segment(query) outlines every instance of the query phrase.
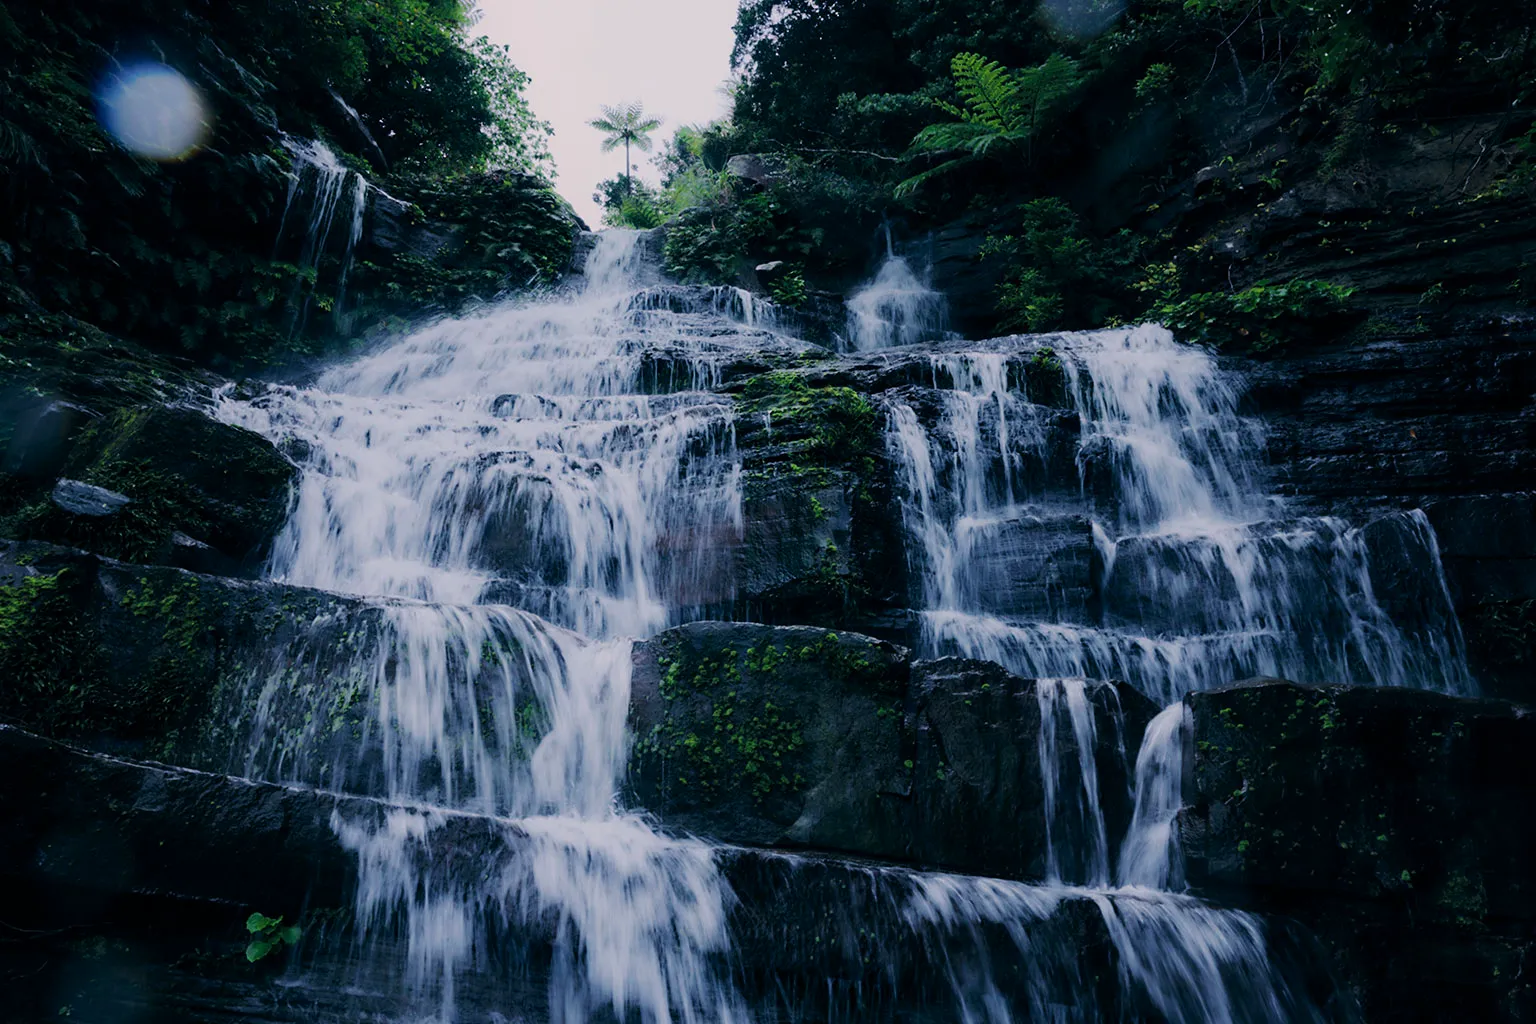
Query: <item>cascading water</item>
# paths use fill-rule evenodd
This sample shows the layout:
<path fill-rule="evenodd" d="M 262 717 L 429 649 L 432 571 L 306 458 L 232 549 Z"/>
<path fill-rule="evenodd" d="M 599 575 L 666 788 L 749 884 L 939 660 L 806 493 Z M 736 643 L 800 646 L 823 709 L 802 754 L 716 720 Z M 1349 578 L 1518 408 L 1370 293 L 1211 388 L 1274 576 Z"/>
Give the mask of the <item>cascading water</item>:
<path fill-rule="evenodd" d="M 1414 686 L 1454 693 L 1474 692 L 1431 527 L 1421 511 L 1391 515 L 1362 530 L 1335 518 L 1291 518 L 1261 487 L 1262 425 L 1239 415 L 1237 395 L 1208 352 L 1178 344 L 1159 327 L 1050 338 L 1050 346 L 912 353 L 929 363 L 930 384 L 888 399 L 888 446 L 897 472 L 921 608 L 920 645 L 931 657 L 954 654 L 996 661 L 1037 682 L 1048 879 L 1089 886 L 1121 955 L 1121 965 L 1169 1020 L 1293 1020 L 1316 1015 L 1289 995 L 1266 964 L 1264 933 L 1258 920 L 1171 896 L 1184 882 L 1176 831 L 1189 729 L 1183 694 L 1259 674 L 1319 682 Z M 1112 866 L 1094 763 L 1095 717 L 1085 698 L 1087 679 L 1123 679 L 1167 708 L 1149 724 L 1136 760 L 1134 816 Z M 1388 612 L 1374 591 L 1374 548 L 1415 566 L 1429 585 Z M 1077 764 L 1064 763 L 1062 730 L 1071 730 Z"/>
<path fill-rule="evenodd" d="M 1160 890 L 1181 889 L 1184 884 L 1182 859 L 1174 826 L 1176 815 L 1182 807 L 1183 763 L 1191 726 L 1189 711 L 1181 701 L 1167 706 L 1147 726 L 1135 767 L 1135 804 L 1133 817 L 1120 853 L 1117 878 L 1121 886 L 1137 886 Z"/>
<path fill-rule="evenodd" d="M 889 253 L 874 278 L 848 299 L 844 346 L 849 351 L 868 351 L 941 339 L 948 335 L 948 305 L 943 295 L 922 282 L 904 258 Z"/>
<path fill-rule="evenodd" d="M 337 277 L 333 314 L 339 324 L 343 322 L 346 283 L 357 246 L 361 239 L 371 185 L 363 175 L 346 167 L 332 149 L 320 141 L 286 138 L 283 143 L 293 161 L 285 204 L 278 234 L 278 246 L 281 253 L 295 247 L 298 268 L 318 274 L 321 260 L 327 253 L 337 215 L 345 208 L 348 216 L 349 228 L 339 255 L 340 267 Z M 293 329 L 296 334 L 307 319 L 311 297 L 306 291 L 296 307 Z M 290 226 L 295 233 L 302 230 L 297 239 L 289 240 Z"/>
<path fill-rule="evenodd" d="M 223 396 L 222 417 L 272 437 L 303 466 L 300 488 L 269 568 L 277 580 L 365 597 L 364 611 L 313 623 L 315 642 L 282 652 L 280 667 L 256 669 L 231 723 L 247 740 L 233 768 L 245 775 L 388 797 L 387 811 L 337 810 L 332 827 L 359 860 L 356 924 L 363 949 L 404 950 L 399 995 L 416 1019 L 454 1020 L 465 987 L 492 985 L 511 932 L 547 934 L 552 945 L 543 1009 L 501 1005 L 502 1018 L 725 1022 L 753 1016 L 731 970 L 731 891 L 720 864 L 737 853 L 663 834 L 618 802 L 627 749 L 631 637 L 732 605 L 729 548 L 742 534 L 742 479 L 729 400 L 709 391 L 744 353 L 806 348 L 770 331 L 773 311 L 732 290 L 682 289 L 659 282 L 641 234 L 611 231 L 599 237 L 582 286 L 566 294 L 433 325 L 299 387 L 276 387 L 251 402 Z M 1106 830 L 1095 763 L 1105 691 L 1068 670 L 1039 685 L 1042 764 L 1076 753 L 1072 785 L 1047 785 L 1050 862 L 1043 885 L 869 868 L 864 913 L 898 921 L 944 977 L 958 1020 L 1098 1020 L 1098 997 L 1060 913 L 1073 903 L 1095 906 L 1118 962 L 1118 1000 L 1176 1020 L 1309 1020 L 1313 1011 L 1268 964 L 1261 923 L 1169 892 L 1108 890 L 1118 846 Z M 1026 629 L 984 572 L 995 555 L 1028 557 L 1030 529 L 1059 529 L 1063 513 L 1028 498 L 1044 479 L 1054 417 L 1020 396 L 1009 357 L 937 356 L 932 368 L 945 400 L 941 423 L 924 424 L 911 404 L 891 406 L 892 444 L 904 471 L 932 650 L 980 650 L 995 631 Z M 1140 787 L 1130 850 L 1166 841 L 1178 782 Z M 1155 517 L 1140 507 L 1092 526 L 1105 561 Z M 1049 579 L 1032 612 L 1071 620 L 1074 587 Z M 1167 780 L 1178 739 L 1144 748 L 1137 778 Z M 1130 885 L 1164 882 L 1150 867 L 1121 852 L 1120 879 Z M 1024 1002 L 1006 994 L 1002 974 L 1026 979 Z M 840 930 L 855 937 L 874 919 L 854 916 Z M 1228 491 L 1245 500 L 1252 487 L 1235 476 Z M 1011 963 L 996 965 L 1000 929 Z M 1073 377 L 1081 401 L 1095 377 Z M 999 645 L 998 656 L 1016 667 L 1027 664 Z"/>
<path fill-rule="evenodd" d="M 997 660 L 1025 676 L 1124 679 L 1164 705 L 1188 692 L 1259 674 L 1312 681 L 1418 686 L 1458 694 L 1473 690 L 1441 577 L 1419 623 L 1396 623 L 1375 597 L 1365 532 L 1335 518 L 1288 519 L 1260 485 L 1261 427 L 1237 414 L 1237 397 L 1207 352 L 1178 344 L 1159 327 L 1060 337 L 1042 362 L 1057 363 L 1078 420 L 1076 474 L 1069 482 L 1052 461 L 1050 432 L 1060 433 L 1059 410 L 1031 403 L 1008 383 L 1008 354 L 993 351 L 932 356 L 941 414 L 937 423 L 923 424 L 910 404 L 898 400 L 890 411 L 890 446 L 903 478 L 908 523 L 924 600 L 924 643 L 928 650 Z M 1046 558 L 1052 545 L 1083 552 L 1082 561 L 1100 564 L 1102 609 L 1052 593 L 1050 576 L 1030 593 L 993 579 L 1031 556 Z M 1433 534 L 1421 513 L 1407 513 L 1381 525 L 1438 574 Z"/>
<path fill-rule="evenodd" d="M 665 838 L 616 805 L 626 748 L 630 654 L 625 636 L 652 633 L 680 611 L 663 596 L 690 595 L 701 604 L 730 597 L 715 549 L 740 531 L 740 488 L 728 400 L 692 391 L 657 397 L 639 392 L 656 338 L 703 379 L 732 345 L 764 347 L 764 337 L 722 319 L 711 296 L 695 309 L 640 288 L 640 235 L 614 232 L 600 237 L 582 291 L 562 299 L 438 324 L 322 377 L 313 388 L 276 388 L 254 404 L 225 400 L 223 416 L 280 440 L 301 455 L 304 473 L 293 513 L 272 557 L 271 574 L 284 581 L 376 598 L 380 609 L 349 664 L 313 665 L 322 680 L 296 694 L 286 673 L 261 681 L 242 769 L 248 774 L 377 793 L 406 805 L 382 821 L 334 821 L 341 839 L 359 858 L 358 922 L 364 934 L 404 933 L 411 994 L 450 1020 L 458 981 L 477 961 L 485 935 L 510 922 L 547 925 L 557 937 L 549 1000 L 554 1019 L 583 1020 L 605 1007 L 652 1021 L 726 1021 L 740 1015 L 739 1000 L 717 971 L 730 895 L 703 843 Z M 502 846 L 518 853 L 459 878 L 432 874 L 431 840 L 462 811 L 504 816 Z M 339 743 L 340 720 L 355 703 L 376 709 Z M 488 599 L 520 604 L 578 631 L 568 629 Z M 311 714 L 316 705 L 333 709 L 332 721 Z"/>

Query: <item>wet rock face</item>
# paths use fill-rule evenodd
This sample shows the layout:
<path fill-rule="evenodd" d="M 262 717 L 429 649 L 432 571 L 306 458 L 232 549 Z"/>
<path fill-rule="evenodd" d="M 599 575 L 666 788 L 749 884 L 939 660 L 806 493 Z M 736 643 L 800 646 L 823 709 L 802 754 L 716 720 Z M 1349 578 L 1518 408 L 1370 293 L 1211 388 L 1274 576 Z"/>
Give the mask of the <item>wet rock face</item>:
<path fill-rule="evenodd" d="M 816 629 L 709 623 L 682 627 L 636 646 L 630 726 L 636 738 L 629 781 L 634 801 L 675 827 L 735 842 L 832 850 L 994 876 L 1027 879 L 1046 878 L 1045 803 L 1040 755 L 1041 705 L 1036 682 L 1019 679 L 990 664 L 956 659 L 911 663 L 905 650 L 859 636 Z M 1153 706 L 1127 688 L 1104 685 L 1089 688 L 1097 745 L 1094 751 L 1107 835 L 1122 836 L 1131 813 L 1129 768 Z M 1085 827 L 1068 806 L 1083 789 L 1075 738 L 1069 726 L 1057 729 L 1061 828 Z"/>
<path fill-rule="evenodd" d="M 0 767 L 11 784 L 0 791 L 0 880 L 9 890 L 7 925 L 28 930 L 26 940 L 0 943 L 0 979 L 26 979 L 7 1008 L 8 1020 L 39 1022 L 68 1016 L 119 1021 L 193 1022 L 226 1019 L 293 1024 L 419 1020 L 424 1009 L 384 994 L 404 952 L 405 936 L 383 929 L 370 933 L 370 952 L 359 954 L 350 917 L 357 866 L 333 822 L 376 822 L 403 810 L 379 801 L 90 755 L 0 725 Z M 760 1019 L 856 1019 L 925 1024 L 955 1019 L 950 972 L 991 977 L 993 996 L 1022 1019 L 1037 999 L 1074 1009 L 1073 1019 L 1119 1019 L 1122 1002 L 1115 952 L 1099 910 L 1086 898 L 1046 898 L 1021 924 L 1038 955 L 1021 958 L 1016 937 L 1001 925 L 979 924 L 957 934 L 923 913 L 922 880 L 904 871 L 722 848 L 718 862 L 737 899 L 731 912 L 732 965 L 723 965 Z M 487 908 L 491 937 L 456 991 L 460 1019 L 547 1019 L 553 920 L 530 924 L 495 906 Z M 431 826 L 417 853 L 433 885 L 451 890 L 530 856 L 527 835 L 503 820 L 451 814 Z M 254 911 L 301 925 L 301 943 L 254 964 L 246 961 L 244 921 Z"/>
<path fill-rule="evenodd" d="M 1188 696 L 1194 722 L 1193 770 L 1182 824 L 1190 882 L 1197 892 L 1296 918 L 1324 939 L 1371 1020 L 1522 1019 L 1536 1008 L 1528 967 L 1536 948 L 1536 891 L 1529 870 L 1536 857 L 1536 717 L 1519 705 L 1397 689 L 1355 689 L 1268 683 Z"/>
<path fill-rule="evenodd" d="M 239 725 L 255 713 L 255 694 L 246 692 L 253 672 L 268 663 L 302 663 L 319 672 L 328 650 L 340 658 L 379 614 L 358 601 L 309 590 L 199 575 L 167 567 L 130 565 L 44 544 L 0 541 L 0 709 L 9 720 L 48 734 L 87 742 L 104 749 L 223 771 L 242 750 Z"/>
<path fill-rule="evenodd" d="M 891 469 L 883 444 L 880 412 L 864 393 L 841 382 L 818 379 L 813 373 L 775 371 L 748 379 L 737 402 L 735 434 L 743 472 L 743 534 L 734 554 L 732 573 L 737 591 L 733 618 L 776 624 L 806 623 L 898 635 L 903 628 L 897 611 L 907 607 L 907 579 L 900 519 L 891 498 Z"/>
<path fill-rule="evenodd" d="M 1072 842 L 1057 845 L 1079 851 L 1092 848 L 1091 832 L 1098 827 L 1078 801 L 1085 790 L 1078 740 L 1057 711 L 1055 723 L 1044 722 L 1040 688 L 1058 683 L 1021 679 L 988 662 L 949 658 L 913 665 L 911 695 L 916 744 L 913 774 L 913 856 L 919 862 L 967 872 L 1013 878 L 1039 879 L 1048 876 L 1047 817 L 1059 839 L 1071 835 Z M 1096 776 L 1104 829 L 1111 845 L 1127 832 L 1132 810 L 1132 769 L 1145 726 L 1158 709 L 1137 691 L 1113 683 L 1085 687 L 1096 742 L 1090 756 Z M 1043 727 L 1055 726 L 1056 766 L 1042 765 L 1040 736 Z M 1066 880 L 1086 880 L 1092 866 L 1068 859 L 1055 867 Z M 1046 802 L 1045 777 L 1055 772 L 1055 810 Z M 1105 850 L 1112 866 L 1117 850 Z"/>
<path fill-rule="evenodd" d="M 1487 695 L 1529 702 L 1536 701 L 1536 581 L 1536 492 L 1446 498 L 1426 505 L 1426 513 L 1438 535 L 1441 557 L 1467 642 L 1473 670 Z"/>
<path fill-rule="evenodd" d="M 992 664 L 954 659 L 913 663 L 907 649 L 857 634 L 806 628 L 699 622 L 636 645 L 630 723 L 635 742 L 630 801 L 680 828 L 735 842 L 830 850 L 1012 878 L 1046 877 L 1039 684 L 1013 677 Z M 276 584 L 235 581 L 167 568 L 126 565 L 47 545 L 2 542 L 0 551 L 0 712 L 34 730 L 112 751 L 205 769 L 290 778 L 298 749 L 323 773 L 312 781 L 364 789 L 381 783 L 378 757 L 355 757 L 360 738 L 379 726 L 372 668 L 389 643 L 388 611 L 375 603 Z M 1107 837 L 1117 843 L 1130 816 L 1130 766 L 1153 706 L 1125 687 L 1087 686 L 1095 737 L 1093 756 Z M 1074 730 L 1055 719 L 1059 800 L 1055 828 L 1088 828 L 1077 808 L 1083 786 Z"/>
<path fill-rule="evenodd" d="M 1365 342 L 1335 350 L 1264 362 L 1236 359 L 1229 365 L 1243 375 L 1251 405 L 1266 418 L 1270 456 L 1280 491 L 1337 510 L 1341 505 L 1423 499 L 1429 496 L 1502 493 L 1518 489 L 1536 473 L 1536 414 L 1530 407 L 1531 380 L 1536 376 L 1536 341 L 1529 319 L 1475 323 L 1383 321 Z"/>
<path fill-rule="evenodd" d="M 47 451 L 33 459 L 30 446 L 16 458 L 56 464 L 60 478 L 39 501 L 18 513 L 12 531 L 16 535 L 64 543 L 139 562 L 166 564 L 231 575 L 252 572 L 284 522 L 297 469 L 268 442 L 250 431 L 218 422 L 196 409 L 153 406 L 125 409 L 86 421 L 78 430 L 48 439 Z M 49 428 L 45 418 L 28 437 Z M 36 488 L 50 487 L 41 479 Z"/>
<path fill-rule="evenodd" d="M 902 805 L 910 790 L 910 744 L 902 723 L 909 665 L 906 650 L 861 636 L 808 628 L 703 623 L 682 627 L 635 646 L 630 723 L 635 742 L 630 781 L 636 802 L 683 828 L 731 841 L 767 845 L 781 842 L 878 854 L 906 846 Z"/>

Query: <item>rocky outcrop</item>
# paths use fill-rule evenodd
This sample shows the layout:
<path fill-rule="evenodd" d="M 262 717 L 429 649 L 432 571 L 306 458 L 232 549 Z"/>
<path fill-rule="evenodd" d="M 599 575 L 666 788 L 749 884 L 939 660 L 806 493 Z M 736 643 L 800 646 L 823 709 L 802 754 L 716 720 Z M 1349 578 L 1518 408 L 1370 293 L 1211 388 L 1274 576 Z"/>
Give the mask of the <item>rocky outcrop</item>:
<path fill-rule="evenodd" d="M 1367 323 L 1351 344 L 1265 363 L 1245 360 L 1230 363 L 1248 385 L 1247 400 L 1267 421 L 1269 454 L 1280 492 L 1332 511 L 1364 504 L 1414 504 L 1442 496 L 1508 492 L 1536 474 L 1536 407 L 1532 401 L 1532 380 L 1536 378 L 1536 323 L 1524 318 L 1451 319 L 1443 317 L 1382 317 Z"/>
<path fill-rule="evenodd" d="M 828 850 L 1010 878 L 1039 879 L 1045 875 L 1043 770 L 1055 772 L 1061 793 L 1082 791 L 1073 730 L 1057 728 L 1057 764 L 1042 768 L 1040 684 L 1010 676 L 994 665 L 953 659 L 914 663 L 907 649 L 853 633 L 735 623 L 696 623 L 636 645 L 630 724 L 636 739 L 630 784 L 632 801 L 676 827 L 735 843 Z M 391 625 L 386 605 L 306 589 L 204 576 L 171 568 L 134 566 L 47 545 L 0 541 L 0 714 L 31 729 L 105 750 L 203 769 L 279 773 L 301 747 L 326 784 L 370 786 L 380 769 L 359 739 L 377 727 L 374 669 L 387 660 Z M 1108 836 L 1121 836 L 1130 815 L 1130 766 L 1153 706 L 1127 687 L 1089 687 L 1097 740 L 1094 756 Z"/>
<path fill-rule="evenodd" d="M 1303 509 L 1329 514 L 1422 506 L 1438 538 L 1446 579 L 1466 637 L 1470 666 L 1489 694 L 1527 701 L 1536 700 L 1530 669 L 1536 658 L 1529 642 L 1536 616 L 1536 511 L 1528 489 L 1536 474 L 1536 323 L 1525 315 L 1458 317 L 1432 313 L 1380 315 L 1332 347 L 1269 361 L 1234 360 L 1229 365 L 1249 386 L 1247 401 L 1266 420 L 1269 456 L 1278 489 Z M 1378 595 L 1393 590 L 1379 581 Z"/>
<path fill-rule="evenodd" d="M 902 633 L 908 588 L 900 517 L 892 506 L 890 468 L 883 445 L 880 413 L 865 394 L 838 381 L 822 379 L 814 372 L 770 371 L 747 380 L 737 401 L 736 437 L 744 474 L 744 533 L 732 569 L 737 593 L 733 617 L 773 624 L 809 623 L 893 635 Z"/>
<path fill-rule="evenodd" d="M 1014 678 L 993 664 L 955 659 L 912 663 L 904 649 L 856 635 L 807 628 L 701 623 L 676 629 L 636 646 L 630 724 L 636 739 L 629 778 L 634 800 L 672 826 L 733 842 L 831 850 L 1007 878 L 1040 879 L 1047 873 L 1045 773 L 1055 774 L 1062 793 L 1081 792 L 1076 741 L 1068 728 L 1058 731 L 1058 764 L 1041 766 L 1039 682 Z M 1131 813 L 1129 770 L 1146 723 L 1156 709 L 1135 691 L 1109 684 L 1090 688 L 1098 747 L 1093 751 L 1108 835 L 1122 835 Z"/>
<path fill-rule="evenodd" d="M 38 339 L 37 349 L 11 349 L 30 358 L 13 360 L 0 375 L 0 536 L 60 543 L 135 562 L 180 566 L 232 575 L 252 574 L 284 521 L 297 470 L 271 443 L 253 432 L 215 420 L 207 414 L 218 379 L 88 331 L 77 338 Z"/>
<path fill-rule="evenodd" d="M 386 927 L 371 932 L 366 957 L 354 946 L 350 912 L 357 860 L 338 835 L 339 827 L 376 828 L 390 815 L 419 813 L 372 800 L 91 755 L 0 726 L 0 768 L 9 783 L 0 793 L 0 876 L 10 893 L 6 923 L 13 931 L 0 946 L 0 979 L 26 979 L 6 1012 L 16 1021 L 57 1020 L 60 1014 L 87 1019 L 149 1019 L 174 1023 L 230 1018 L 264 1022 L 400 1021 L 419 1018 L 386 981 L 400 972 L 405 937 Z M 725 848 L 717 860 L 736 897 L 731 913 L 732 967 L 722 963 L 752 1005 L 767 1016 L 790 1010 L 816 1020 L 858 1009 L 861 1020 L 925 1023 L 954 1019 L 951 978 L 990 975 L 999 1004 L 1025 1016 L 1033 998 L 1071 1007 L 1085 1019 L 1119 1018 L 1123 999 L 1114 947 L 1100 911 L 1089 899 L 1037 894 L 1020 885 L 1009 899 L 1013 927 L 983 923 L 955 935 L 939 911 L 924 911 L 924 880 L 908 872 Z M 553 919 L 521 920 L 514 907 L 483 908 L 490 941 L 477 966 L 495 985 L 460 984 L 458 1011 L 467 1020 L 514 1012 L 545 1019 Z M 530 837 L 513 822 L 451 813 L 429 824 L 420 849 L 422 866 L 441 893 L 527 858 Z M 245 961 L 246 918 L 253 911 L 299 923 L 301 941 L 255 964 Z M 1030 942 L 1034 955 L 1021 958 L 1018 942 Z"/>
<path fill-rule="evenodd" d="M 1408 690 L 1302 686 L 1263 681 L 1185 698 L 1193 717 L 1193 766 L 1182 824 L 1189 880 L 1196 893 L 1300 920 L 1331 948 L 1341 975 L 1354 986 L 1369 1021 L 1526 1020 L 1536 1009 L 1536 990 L 1528 979 L 1536 945 L 1536 891 L 1529 868 L 1536 859 L 1536 828 L 1529 813 L 1536 795 L 1536 717 L 1522 706 Z"/>
<path fill-rule="evenodd" d="M 44 544 L 0 541 L 0 714 L 31 729 L 92 744 L 97 747 L 189 765 L 223 769 L 238 752 L 237 726 L 253 713 L 245 689 L 263 666 L 297 659 L 300 648 L 310 652 L 304 664 L 319 665 L 326 649 L 341 657 L 379 612 L 359 601 L 303 589 L 199 575 L 172 568 L 130 565 Z"/>
<path fill-rule="evenodd" d="M 1528 702 L 1536 701 L 1536 492 L 1476 495 L 1445 498 L 1426 504 L 1425 512 L 1436 532 L 1445 574 L 1468 646 L 1471 666 L 1485 694 Z"/>

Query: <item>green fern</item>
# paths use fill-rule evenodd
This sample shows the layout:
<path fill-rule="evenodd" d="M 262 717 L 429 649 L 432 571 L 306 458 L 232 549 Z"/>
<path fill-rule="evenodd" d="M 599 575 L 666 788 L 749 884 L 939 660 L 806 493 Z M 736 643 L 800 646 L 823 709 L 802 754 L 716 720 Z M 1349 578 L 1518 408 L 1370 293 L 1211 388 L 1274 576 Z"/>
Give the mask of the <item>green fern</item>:
<path fill-rule="evenodd" d="M 1085 80 L 1076 61 L 1056 52 L 1040 65 L 1016 72 L 974 53 L 960 53 L 952 60 L 952 75 L 963 106 L 938 101 L 934 104 L 957 120 L 930 125 L 916 135 L 908 151 L 908 159 L 935 154 L 957 154 L 949 160 L 904 180 L 896 187 L 897 196 L 908 195 L 933 178 L 992 153 L 995 148 L 1009 149 L 1027 145 L 1038 133 L 1052 111 Z"/>

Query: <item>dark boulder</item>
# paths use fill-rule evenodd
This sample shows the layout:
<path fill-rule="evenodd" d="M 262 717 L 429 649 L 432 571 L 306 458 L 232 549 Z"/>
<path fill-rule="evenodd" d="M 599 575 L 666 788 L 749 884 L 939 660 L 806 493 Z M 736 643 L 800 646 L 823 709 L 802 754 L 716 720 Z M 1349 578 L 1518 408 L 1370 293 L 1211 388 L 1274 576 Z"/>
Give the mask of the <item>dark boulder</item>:
<path fill-rule="evenodd" d="M 808 628 L 699 623 L 671 631 L 635 647 L 630 722 L 636 741 L 630 781 L 637 802 L 678 827 L 735 842 L 850 850 L 877 857 L 906 846 L 904 805 L 911 790 L 910 745 L 903 719 L 908 667 L 906 650 L 861 636 Z"/>
<path fill-rule="evenodd" d="M 130 565 L 44 544 L 0 541 L 0 714 L 31 729 L 114 751 L 221 770 L 245 756 L 245 728 L 256 713 L 256 693 L 269 682 L 283 682 L 266 699 L 309 698 L 313 680 L 291 669 L 299 664 L 318 674 L 352 656 L 382 612 L 363 601 L 297 588 L 198 575 L 172 568 Z M 360 704 L 352 713 L 360 715 L 372 710 Z"/>
<path fill-rule="evenodd" d="M 24 478 L 51 480 L 62 472 L 74 439 L 87 424 L 99 417 L 97 413 L 78 404 L 59 400 L 19 403 L 21 408 L 4 408 L 4 412 L 14 416 L 4 457 L 0 464 L 0 472 Z"/>
<path fill-rule="evenodd" d="M 1531 703 L 1536 701 L 1536 556 L 1536 492 L 1476 495 L 1446 498 L 1427 505 L 1424 510 L 1437 535 L 1444 572 L 1465 635 L 1472 671 L 1488 694 Z"/>
<path fill-rule="evenodd" d="M 253 569 L 284 522 L 297 470 L 269 441 L 248 430 L 219 422 L 195 409 L 154 406 L 124 409 L 90 422 L 74 435 L 63 470 L 67 477 L 54 487 L 50 499 L 19 513 L 12 528 L 20 536 L 67 544 L 134 561 L 165 564 L 183 563 L 235 571 Z M 177 533 L 191 539 L 211 552 L 176 543 Z"/>
<path fill-rule="evenodd" d="M 950 658 L 913 664 L 911 695 L 916 737 L 913 801 L 913 857 L 920 863 L 999 877 L 1037 879 L 1047 876 L 1045 773 L 1052 772 L 1058 797 L 1051 824 L 1059 839 L 1058 850 L 1089 850 L 1096 823 L 1078 801 L 1085 788 L 1077 738 L 1061 718 L 1042 724 L 1041 686 L 1062 686 L 1054 681 L 1023 680 L 988 662 Z M 1117 855 L 1114 845 L 1125 833 L 1131 819 L 1134 763 L 1145 728 L 1158 709 L 1130 686 L 1091 682 L 1084 687 L 1097 743 L 1091 755 L 1111 866 Z M 1043 724 L 1053 729 L 1057 755 L 1056 765 L 1042 765 L 1039 739 Z M 1060 863 L 1063 878 L 1081 880 L 1088 877 L 1086 863 Z"/>
<path fill-rule="evenodd" d="M 700 622 L 636 645 L 630 725 L 636 739 L 630 774 L 631 798 L 670 825 L 727 841 L 830 850 L 1012 878 L 1037 879 L 1046 875 L 1045 807 L 1040 759 L 1041 705 L 1036 682 L 1015 678 L 994 665 L 956 660 L 910 663 L 904 650 L 862 636 L 805 628 Z M 1107 836 L 1122 836 L 1130 815 L 1130 764 L 1153 706 L 1124 686 L 1088 685 L 1098 749 L 1094 750 Z M 1083 791 L 1076 743 L 1070 728 L 1057 729 L 1060 792 L 1071 795 Z"/>
<path fill-rule="evenodd" d="M 1400 689 L 1313 687 L 1267 682 L 1188 696 L 1194 723 L 1193 767 L 1182 824 L 1189 880 L 1196 892 L 1263 912 L 1293 916 L 1318 934 L 1361 999 L 1368 1020 L 1527 1020 L 1536 1008 L 1529 967 L 1536 952 L 1536 818 L 1536 717 L 1519 705 Z"/>

